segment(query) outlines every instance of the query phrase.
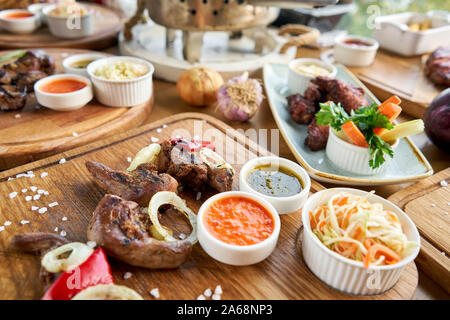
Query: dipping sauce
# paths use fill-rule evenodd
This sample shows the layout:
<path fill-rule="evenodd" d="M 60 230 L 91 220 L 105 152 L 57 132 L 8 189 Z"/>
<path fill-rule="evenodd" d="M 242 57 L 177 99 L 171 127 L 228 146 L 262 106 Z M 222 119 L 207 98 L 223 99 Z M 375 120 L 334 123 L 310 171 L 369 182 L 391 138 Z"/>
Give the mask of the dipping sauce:
<path fill-rule="evenodd" d="M 327 69 L 318 65 L 310 63 L 311 64 L 300 64 L 293 67 L 294 70 L 304 75 L 316 77 L 317 76 L 326 76 L 330 75 L 331 72 Z"/>
<path fill-rule="evenodd" d="M 81 81 L 74 79 L 59 79 L 44 84 L 38 88 L 42 91 L 46 93 L 59 94 L 74 92 L 82 89 L 87 86 L 87 84 Z"/>
<path fill-rule="evenodd" d="M 70 65 L 72 68 L 81 69 L 83 69 L 87 68 L 88 65 L 96 59 L 85 59 L 87 60 L 83 60 L 77 61 L 75 62 Z"/>
<path fill-rule="evenodd" d="M 344 41 L 344 43 L 348 45 L 360 47 L 369 47 L 372 45 L 370 44 L 360 40 L 354 39 L 349 39 Z"/>
<path fill-rule="evenodd" d="M 268 196 L 277 197 L 287 197 L 296 195 L 302 191 L 303 187 L 303 182 L 295 173 L 284 167 L 277 167 L 275 168 L 269 165 L 265 166 L 260 166 L 255 168 L 247 177 L 247 181 L 251 188 L 260 193 Z"/>
<path fill-rule="evenodd" d="M 205 227 L 208 232 L 217 239 L 228 244 L 242 246 L 257 244 L 270 237 L 274 230 L 274 219 L 269 211 L 256 201 L 244 197 L 237 196 L 219 199 L 213 202 L 206 210 L 203 218 Z"/>
<path fill-rule="evenodd" d="M 2 18 L 9 19 L 21 19 L 28 18 L 34 16 L 34 14 L 29 12 L 13 12 L 11 13 L 7 13 L 3 15 L 2 14 Z"/>

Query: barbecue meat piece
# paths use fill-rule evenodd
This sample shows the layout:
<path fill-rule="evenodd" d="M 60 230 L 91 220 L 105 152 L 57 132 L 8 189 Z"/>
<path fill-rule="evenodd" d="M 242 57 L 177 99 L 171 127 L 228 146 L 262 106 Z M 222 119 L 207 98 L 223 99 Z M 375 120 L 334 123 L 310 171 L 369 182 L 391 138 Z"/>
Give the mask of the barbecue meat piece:
<path fill-rule="evenodd" d="M 24 74 L 20 74 L 17 81 L 16 80 L 16 85 L 21 91 L 24 90 L 27 92 L 33 92 L 34 90 L 34 84 L 41 79 L 42 79 L 48 76 L 48 74 L 38 70 L 33 70 Z"/>
<path fill-rule="evenodd" d="M 298 123 L 307 124 L 313 119 L 315 112 L 315 106 L 313 101 L 307 100 L 300 94 L 295 94 L 287 97 L 289 112 L 293 120 Z"/>
<path fill-rule="evenodd" d="M 47 75 L 51 75 L 55 73 L 56 69 L 56 64 L 53 57 L 44 53 L 40 52 L 39 54 L 39 58 L 40 64 L 39 70 L 47 74 Z"/>
<path fill-rule="evenodd" d="M 11 85 L 15 82 L 19 75 L 19 73 L 13 70 L 5 69 L 0 69 L 0 85 Z"/>
<path fill-rule="evenodd" d="M 108 192 L 119 196 L 127 200 L 134 201 L 145 207 L 148 206 L 150 200 L 155 193 L 162 191 L 169 191 L 176 192 L 178 187 L 177 181 L 171 176 L 167 174 L 161 174 L 157 172 L 155 166 L 147 163 L 139 165 L 134 171 L 130 172 L 114 170 L 100 163 L 89 161 L 86 164 L 87 169 L 93 176 L 95 181 L 100 187 Z"/>
<path fill-rule="evenodd" d="M 107 254 L 131 265 L 153 269 L 176 268 L 188 260 L 193 245 L 187 240 L 170 241 L 170 242 L 158 240 L 152 237 L 149 231 L 151 224 L 148 214 L 141 212 L 137 203 L 125 200 L 113 195 L 107 194 L 102 199 L 95 210 L 87 232 L 87 236 L 90 241 L 94 241 L 105 249 Z M 163 218 L 159 221 L 164 225 Z M 162 216 L 166 215 L 166 212 L 160 215 Z"/>
<path fill-rule="evenodd" d="M 360 107 L 369 105 L 369 104 L 364 95 L 364 89 L 357 87 L 342 80 L 320 76 L 319 76 L 311 80 L 312 83 L 318 86 L 321 91 L 326 92 L 325 101 L 332 101 L 336 103 L 340 103 L 347 113 Z"/>
<path fill-rule="evenodd" d="M 313 151 L 317 151 L 325 148 L 327 143 L 329 132 L 329 127 L 328 125 L 324 126 L 316 124 L 316 120 L 314 117 L 314 119 L 308 126 L 308 135 L 304 142 L 306 146 L 307 146 Z"/>
<path fill-rule="evenodd" d="M 24 89 L 20 90 L 20 89 L 14 86 L 8 85 L 0 85 L 0 110 L 5 111 L 15 110 L 19 110 L 23 108 L 26 104 L 26 92 Z"/>
<path fill-rule="evenodd" d="M 425 71 L 426 76 L 434 83 L 437 85 L 442 85 L 450 88 L 450 46 L 448 47 L 440 47 L 431 53 L 429 57 L 426 62 Z"/>
<path fill-rule="evenodd" d="M 208 172 L 207 174 L 208 178 L 208 182 L 210 186 L 219 192 L 224 192 L 232 190 L 232 186 L 234 173 L 228 168 L 220 167 L 208 167 Z"/>
<path fill-rule="evenodd" d="M 305 91 L 305 99 L 311 101 L 315 103 L 318 102 L 323 102 L 325 98 L 324 93 L 320 91 L 319 87 L 316 85 L 312 84 L 310 85 L 309 85 Z"/>

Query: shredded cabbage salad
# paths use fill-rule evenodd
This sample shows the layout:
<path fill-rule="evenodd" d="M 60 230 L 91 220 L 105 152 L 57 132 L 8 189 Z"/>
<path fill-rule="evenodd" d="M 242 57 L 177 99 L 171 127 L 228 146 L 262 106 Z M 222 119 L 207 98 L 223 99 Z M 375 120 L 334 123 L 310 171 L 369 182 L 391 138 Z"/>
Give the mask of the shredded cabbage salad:
<path fill-rule="evenodd" d="M 310 222 L 312 231 L 326 247 L 346 258 L 362 262 L 366 268 L 372 265 L 387 265 L 394 264 L 410 254 L 412 249 L 416 247 L 417 243 L 408 240 L 402 229 L 399 219 L 395 213 L 384 209 L 380 203 L 370 203 L 368 199 L 372 193 L 368 193 L 367 196 L 362 197 L 345 192 L 341 192 L 331 197 L 326 205 L 319 206 L 315 210 L 310 212 Z"/>

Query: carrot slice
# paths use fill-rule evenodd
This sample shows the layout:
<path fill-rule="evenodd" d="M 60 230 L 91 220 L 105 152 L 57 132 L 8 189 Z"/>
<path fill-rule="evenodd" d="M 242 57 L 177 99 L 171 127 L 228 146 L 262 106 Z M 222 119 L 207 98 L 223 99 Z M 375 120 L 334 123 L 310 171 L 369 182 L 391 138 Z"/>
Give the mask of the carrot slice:
<path fill-rule="evenodd" d="M 398 105 L 402 102 L 401 101 L 397 96 L 392 96 L 381 104 L 379 105 L 377 110 L 382 114 L 386 116 L 390 120 L 391 124 L 399 115 L 402 111 L 402 108 Z M 381 128 L 377 128 L 373 130 L 375 134 L 379 135 L 387 129 Z"/>
<path fill-rule="evenodd" d="M 401 103 L 401 99 L 399 97 L 395 96 L 391 96 L 391 97 L 382 102 L 378 107 L 378 109 L 381 109 L 385 104 L 392 103 L 398 105 Z"/>
<path fill-rule="evenodd" d="M 401 259 L 399 255 L 395 252 L 389 248 L 381 244 L 376 244 L 372 245 L 368 250 L 368 252 L 364 259 L 364 268 L 368 268 L 371 262 L 377 255 L 381 255 L 385 256 L 385 263 L 388 264 L 392 264 L 397 263 Z"/>
<path fill-rule="evenodd" d="M 362 147 L 368 148 L 369 146 L 366 141 L 364 136 L 357 126 L 351 121 L 347 121 L 349 122 L 344 123 L 341 128 L 350 140 L 356 145 Z"/>

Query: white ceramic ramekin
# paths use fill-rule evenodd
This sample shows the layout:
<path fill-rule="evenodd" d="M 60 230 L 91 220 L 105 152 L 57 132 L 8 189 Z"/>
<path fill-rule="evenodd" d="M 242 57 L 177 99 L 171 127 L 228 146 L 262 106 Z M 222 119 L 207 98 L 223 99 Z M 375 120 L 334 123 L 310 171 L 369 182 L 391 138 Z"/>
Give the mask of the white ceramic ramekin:
<path fill-rule="evenodd" d="M 97 60 L 88 65 L 87 71 L 93 83 L 96 97 L 102 104 L 112 107 L 132 107 L 149 101 L 153 93 L 153 88 L 152 79 L 154 71 L 153 65 L 145 60 L 132 57 L 123 56 L 119 57 L 109 57 Z M 94 75 L 95 70 L 101 66 L 110 65 L 120 61 L 127 61 L 144 65 L 148 68 L 148 72 L 141 77 L 129 80 L 110 80 Z"/>
<path fill-rule="evenodd" d="M 416 258 L 420 250 L 420 237 L 418 231 L 413 222 L 402 210 L 390 202 L 376 195 L 371 195 L 368 201 L 382 204 L 384 209 L 394 212 L 398 217 L 404 232 L 408 239 L 418 244 L 416 249 L 408 256 L 396 264 L 383 266 L 373 266 L 366 270 L 361 262 L 348 259 L 334 252 L 326 247 L 311 230 L 309 213 L 314 210 L 317 206 L 325 204 L 329 198 L 337 193 L 346 192 L 360 196 L 367 195 L 366 191 L 348 188 L 333 188 L 317 192 L 308 199 L 303 209 L 302 216 L 303 228 L 302 255 L 306 264 L 313 273 L 321 280 L 330 286 L 336 289 L 347 293 L 359 295 L 371 295 L 383 293 L 393 287 L 397 282 L 406 266 Z"/>
<path fill-rule="evenodd" d="M 329 160 L 337 167 L 352 173 L 362 175 L 375 175 L 385 170 L 393 158 L 385 154 L 385 162 L 376 169 L 372 169 L 369 165 L 370 156 L 368 148 L 360 147 L 343 140 L 336 135 L 331 127 L 330 128 L 326 149 L 326 154 Z M 398 139 L 391 146 L 395 155 L 395 150 L 399 143 Z"/>
<path fill-rule="evenodd" d="M 311 183 L 309 176 L 305 170 L 301 166 L 294 162 L 283 158 L 268 156 L 270 157 L 260 157 L 252 159 L 245 164 L 240 171 L 239 184 L 240 191 L 252 193 L 257 193 L 258 196 L 271 203 L 278 213 L 279 214 L 287 214 L 299 210 L 304 204 L 309 194 Z M 294 172 L 302 180 L 303 186 L 303 190 L 297 195 L 286 197 L 273 197 L 262 194 L 254 190 L 247 182 L 247 178 L 251 171 L 257 167 L 264 165 L 269 165 L 272 167 L 284 167 Z"/>
<path fill-rule="evenodd" d="M 221 262 L 231 265 L 241 266 L 255 264 L 267 258 L 272 253 L 276 246 L 280 231 L 281 224 L 280 219 L 275 209 L 271 204 L 256 195 L 244 192 L 234 191 L 230 191 L 217 194 L 205 201 L 198 211 L 197 220 L 197 232 L 199 243 L 208 255 Z M 266 208 L 272 215 L 274 222 L 274 229 L 271 235 L 266 239 L 259 243 L 251 245 L 245 246 L 232 245 L 219 240 L 209 233 L 204 225 L 204 215 L 206 210 L 214 201 L 234 196 L 244 197 L 255 201 Z"/>
<path fill-rule="evenodd" d="M 55 75 L 44 78 L 35 83 L 34 90 L 38 103 L 43 106 L 58 111 L 70 111 L 80 109 L 93 99 L 93 90 L 91 82 L 88 78 L 79 75 L 59 74 L 60 75 Z M 84 82 L 87 86 L 77 91 L 66 93 L 57 94 L 44 92 L 39 88 L 45 84 L 59 79 L 75 79 Z"/>
<path fill-rule="evenodd" d="M 368 66 L 372 64 L 379 46 L 378 42 L 371 38 L 352 35 L 347 35 L 336 39 L 334 47 L 334 52 L 333 54 L 336 61 L 343 64 L 347 66 L 361 67 Z M 368 44 L 368 46 L 359 46 L 351 45 L 344 42 L 348 40 L 355 40 L 363 42 Z"/>
<path fill-rule="evenodd" d="M 71 56 L 64 59 L 62 63 L 64 70 L 65 73 L 72 74 L 76 74 L 88 77 L 87 68 L 78 68 L 72 67 L 72 64 L 78 61 L 91 60 L 95 60 L 107 57 L 107 55 L 99 53 L 87 53 L 83 54 L 76 54 Z"/>
<path fill-rule="evenodd" d="M 19 34 L 29 34 L 33 32 L 40 27 L 41 23 L 39 16 L 34 13 L 24 9 L 10 9 L 6 10 L 0 11 L 0 28 L 1 28 L 12 33 Z M 5 15 L 10 14 L 15 12 L 20 13 L 24 12 L 27 13 L 31 13 L 34 15 L 26 18 L 14 19 L 6 18 Z"/>
<path fill-rule="evenodd" d="M 39 16 L 40 19 L 42 24 L 46 24 L 46 20 L 47 21 L 45 16 L 43 13 L 43 9 L 51 4 L 45 3 L 34 3 L 36 4 L 32 4 L 27 7 L 28 11 L 32 12 L 33 13 L 38 16 Z"/>
<path fill-rule="evenodd" d="M 310 85 L 310 81 L 316 77 L 303 74 L 296 70 L 295 71 L 295 67 L 302 64 L 314 64 L 320 67 L 327 69 L 330 73 L 327 77 L 335 77 L 337 73 L 337 68 L 330 63 L 324 62 L 318 59 L 308 58 L 301 58 L 293 60 L 289 63 L 288 84 L 288 88 L 292 94 L 299 93 L 303 95 L 306 89 Z"/>
<path fill-rule="evenodd" d="M 80 16 L 67 17 L 63 17 L 55 16 L 50 14 L 56 7 L 56 5 L 50 5 L 43 8 L 42 11 L 44 15 L 48 25 L 50 31 L 53 36 L 60 38 L 69 39 L 73 39 L 85 37 L 94 34 L 93 15 L 93 9 L 88 8 L 88 13 Z"/>

